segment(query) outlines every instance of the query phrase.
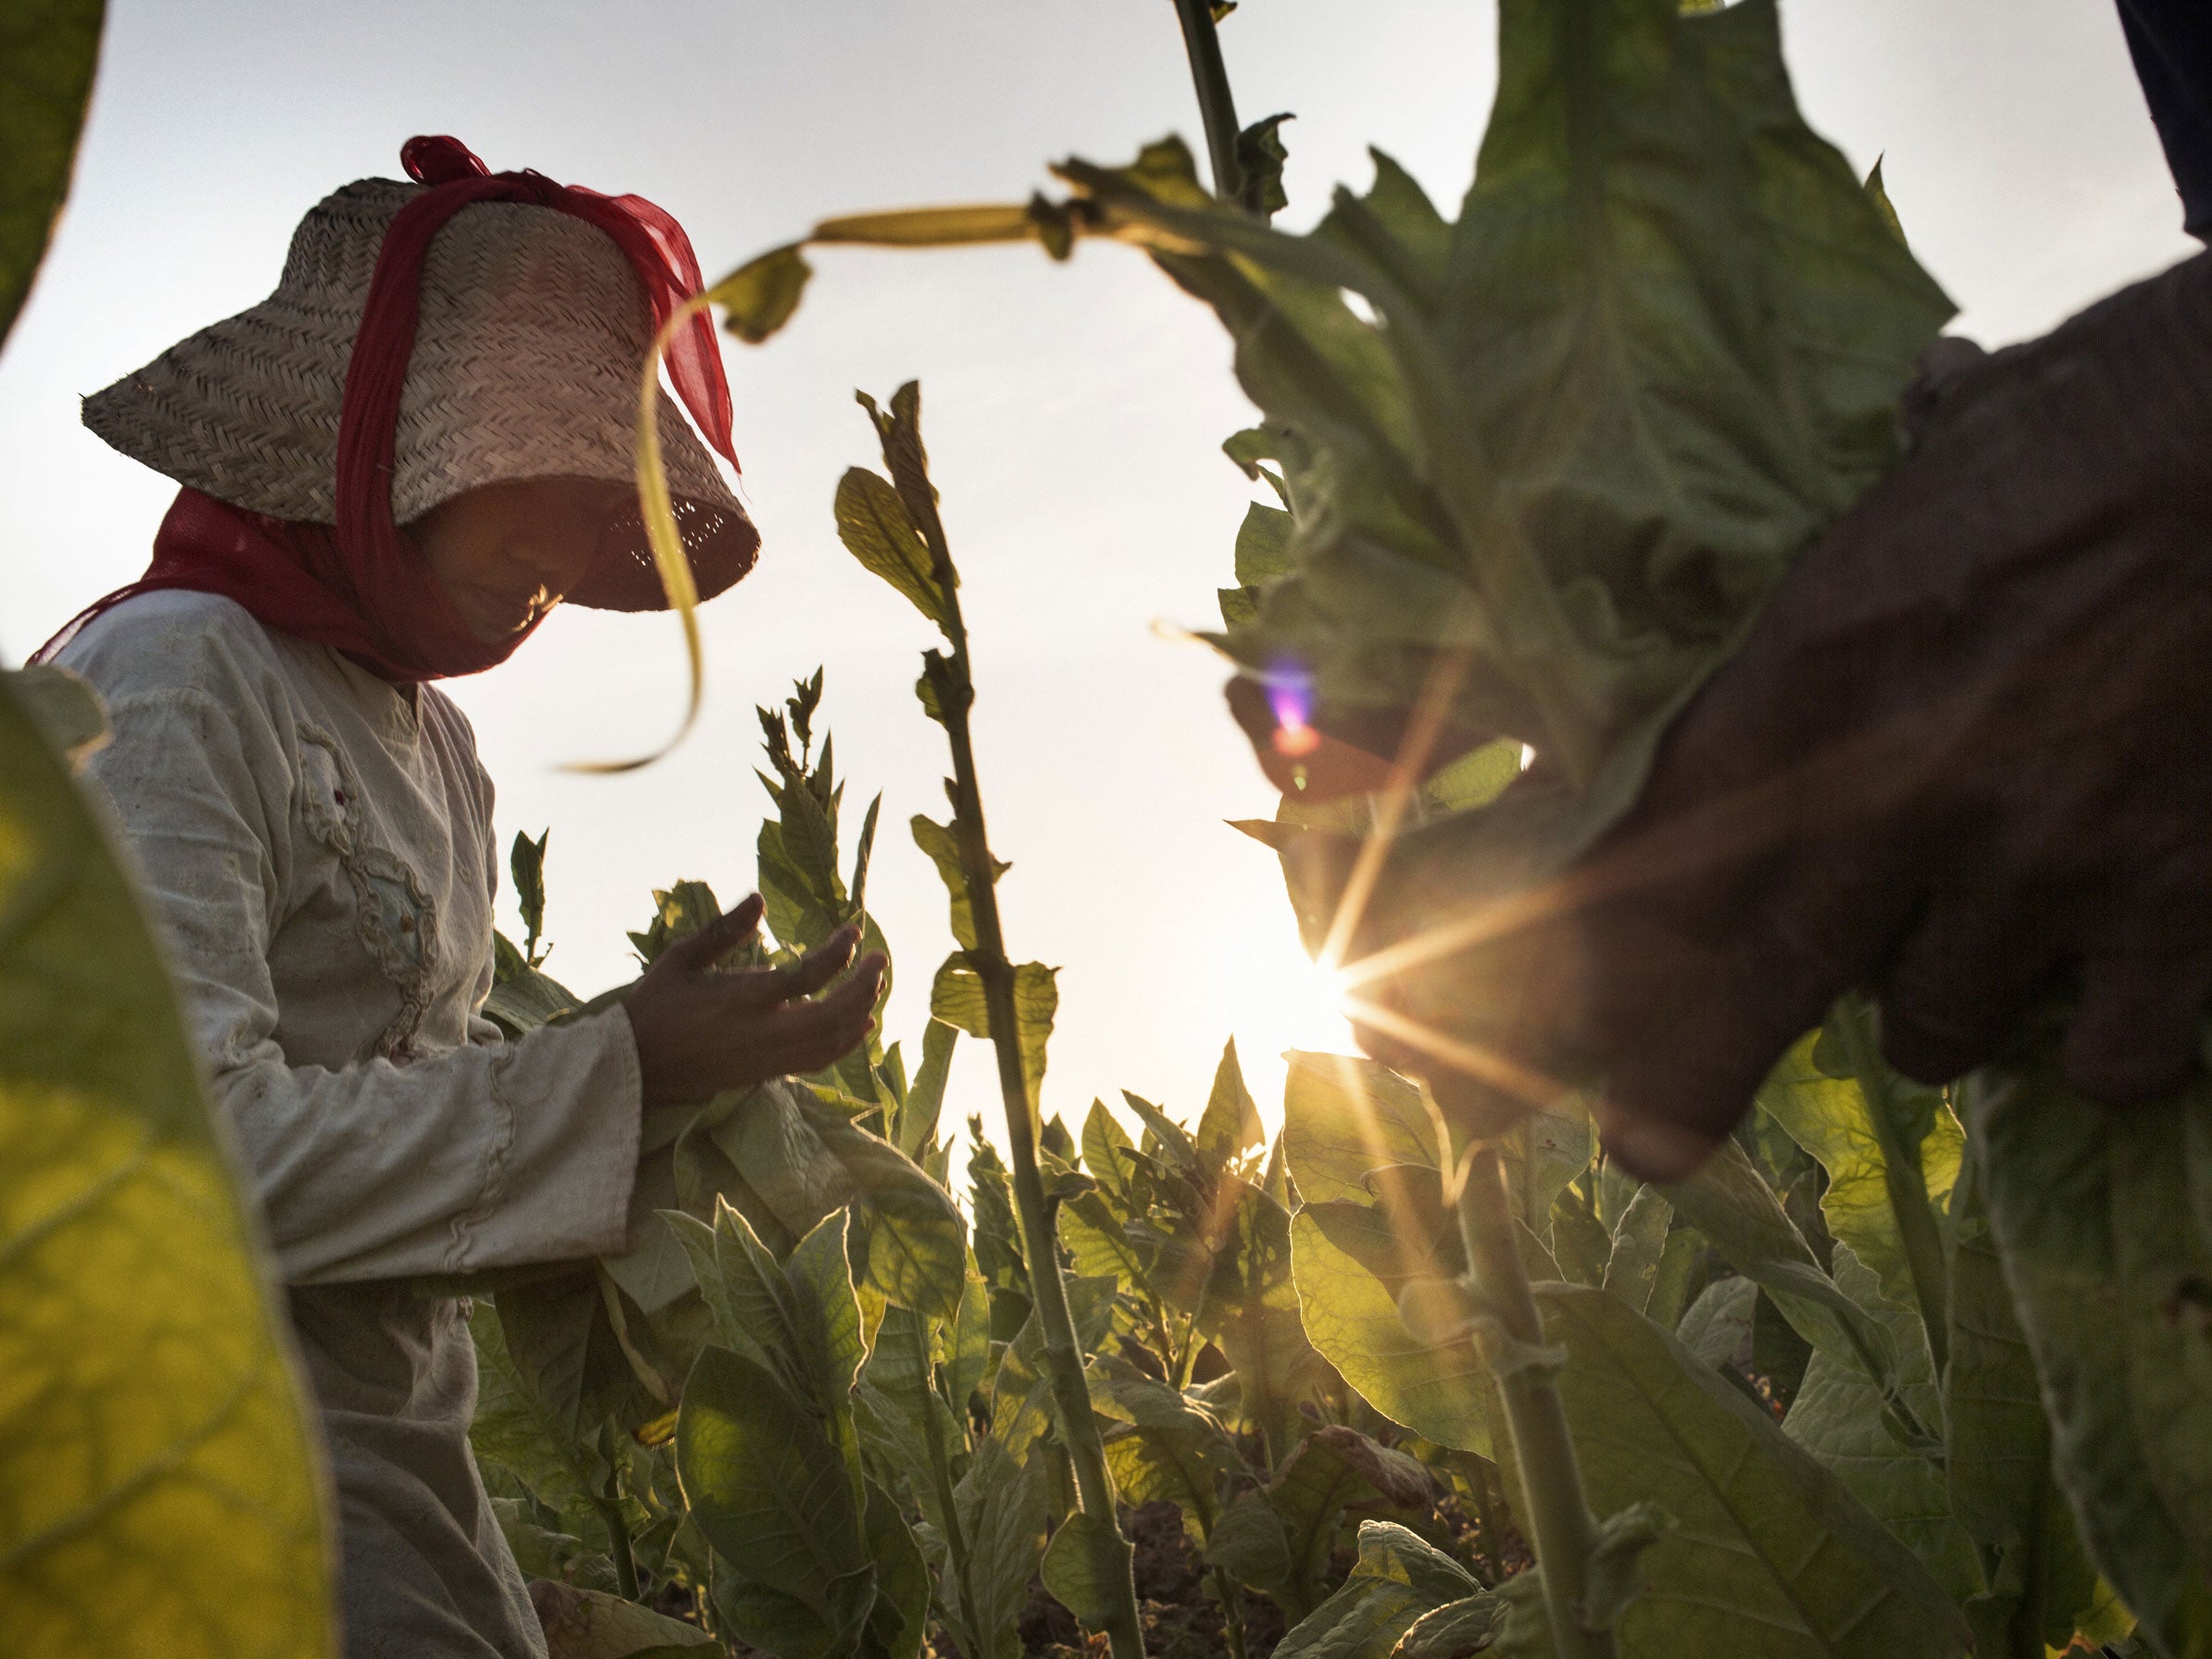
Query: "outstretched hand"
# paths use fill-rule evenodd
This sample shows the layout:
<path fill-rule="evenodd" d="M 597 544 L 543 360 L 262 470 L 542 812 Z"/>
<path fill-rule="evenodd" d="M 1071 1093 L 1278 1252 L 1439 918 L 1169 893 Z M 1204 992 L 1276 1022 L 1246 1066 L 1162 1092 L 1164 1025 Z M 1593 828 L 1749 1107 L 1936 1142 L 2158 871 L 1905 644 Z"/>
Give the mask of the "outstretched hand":
<path fill-rule="evenodd" d="M 720 1091 L 751 1086 L 775 1077 L 821 1070 L 855 1049 L 873 1028 L 872 1010 L 881 989 L 885 958 L 874 953 L 859 960 L 849 979 L 818 998 L 814 995 L 851 965 L 860 934 L 850 925 L 794 962 L 781 967 L 719 970 L 718 964 L 756 935 L 763 902 L 755 894 L 731 912 L 664 950 L 622 1004 L 632 1025 L 645 1106 L 706 1100 Z"/>

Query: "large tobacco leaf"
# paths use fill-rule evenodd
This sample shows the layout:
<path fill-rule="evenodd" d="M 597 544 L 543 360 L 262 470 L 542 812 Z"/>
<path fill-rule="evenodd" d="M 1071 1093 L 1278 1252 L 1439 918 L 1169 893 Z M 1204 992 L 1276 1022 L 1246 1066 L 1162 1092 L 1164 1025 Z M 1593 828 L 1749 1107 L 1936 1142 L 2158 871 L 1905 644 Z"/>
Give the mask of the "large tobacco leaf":
<path fill-rule="evenodd" d="M 923 210 L 825 221 L 811 240 L 912 245 L 1034 238 L 1063 256 L 1078 234 L 1112 236 L 1145 246 L 1172 278 L 1214 308 L 1235 339 L 1238 379 L 1267 418 L 1237 458 L 1280 464 L 1293 520 L 1260 538 L 1225 647 L 1257 671 L 1306 679 L 1324 721 L 1393 733 L 1445 657 L 1450 725 L 1469 735 L 1504 733 L 1534 744 L 1574 797 L 1543 826 L 1556 840 L 1586 839 L 1631 799 L 1664 720 L 1730 648 L 1781 569 L 1888 465 L 1897 448 L 1895 405 L 1918 354 L 1953 310 L 1839 155 L 1802 122 L 1783 65 L 1775 0 L 1682 15 L 1675 0 L 1506 0 L 1500 12 L 1500 88 L 1470 193 L 1451 222 L 1387 156 L 1365 196 L 1343 190 L 1311 235 L 1289 236 L 1206 193 L 1181 143 L 1165 140 L 1120 169 L 1071 160 L 1055 168 L 1077 192 L 1066 207 Z M 762 339 L 790 318 L 806 267 L 795 246 L 768 255 L 713 291 L 740 334 Z"/>
<path fill-rule="evenodd" d="M 2106 1111 L 2071 1092 L 2050 1060 L 1976 1073 L 1966 1087 L 1967 1119 L 1986 1188 L 1987 1221 L 2034 1366 L 2050 1427 L 2053 1464 L 2089 1553 L 2163 1653 L 2184 1654 L 2212 1650 L 2212 1426 L 2204 1408 L 2212 1389 L 2212 1087 L 2200 1080 L 2156 1108 Z"/>
<path fill-rule="evenodd" d="M 177 1656 L 181 1659 L 308 1659 L 335 1652 L 324 1478 L 255 1227 L 238 1191 L 155 939 L 121 867 L 62 764 L 6 688 L 0 684 L 0 1653 Z"/>
<path fill-rule="evenodd" d="M 1538 1289 L 1548 1339 L 1567 1353 L 1557 1378 L 1594 1512 L 1606 1516 L 1655 1503 L 1673 1523 L 1642 1558 L 1645 1590 L 1630 1605 L 1619 1630 L 1624 1659 L 1662 1659 L 1722 1653 L 1740 1659 L 1952 1659 L 1969 1651 L 1970 1637 L 1952 1601 L 1918 1561 L 1832 1475 L 1783 1435 L 1764 1410 L 1650 1321 L 1602 1291 L 1550 1284 Z"/>
<path fill-rule="evenodd" d="M 1970 1171 L 1962 1177 L 1951 1207 L 1955 1242 L 1950 1279 L 1950 1357 L 1943 1379 L 1948 1434 L 1945 1466 L 1950 1513 L 1976 1547 L 1985 1587 L 1965 1603 L 1981 1653 L 2006 1656 L 2068 1647 L 2077 1630 L 2093 1625 L 2108 1592 L 2097 1580 L 2052 1466 L 2052 1434 L 2045 1417 L 2034 1365 L 1990 1229 L 1981 1183 Z M 2093 1632 L 2098 1641 L 2125 1634 L 2124 1618 L 2116 1628 Z"/>

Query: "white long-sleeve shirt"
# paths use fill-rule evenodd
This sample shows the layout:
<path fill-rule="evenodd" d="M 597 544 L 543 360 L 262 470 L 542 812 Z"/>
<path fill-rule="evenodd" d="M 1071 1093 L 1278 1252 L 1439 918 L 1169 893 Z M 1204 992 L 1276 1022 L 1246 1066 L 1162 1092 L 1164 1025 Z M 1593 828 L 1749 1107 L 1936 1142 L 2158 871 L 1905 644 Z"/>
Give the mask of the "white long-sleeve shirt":
<path fill-rule="evenodd" d="M 115 737 L 87 768 L 112 803 L 167 940 L 190 1026 L 253 1179 L 329 1433 L 341 1506 L 350 1659 L 537 1659 L 544 1641 L 468 1449 L 477 1373 L 463 1306 L 409 1283 L 410 1279 L 619 1252 L 637 1157 L 641 1101 L 635 1046 L 620 1009 L 507 1042 L 477 1013 L 493 982 L 492 902 L 498 867 L 490 788 L 464 716 L 434 688 L 397 689 L 333 652 L 268 630 L 231 600 L 169 591 L 129 599 L 89 624 L 60 655 L 107 699 Z"/>

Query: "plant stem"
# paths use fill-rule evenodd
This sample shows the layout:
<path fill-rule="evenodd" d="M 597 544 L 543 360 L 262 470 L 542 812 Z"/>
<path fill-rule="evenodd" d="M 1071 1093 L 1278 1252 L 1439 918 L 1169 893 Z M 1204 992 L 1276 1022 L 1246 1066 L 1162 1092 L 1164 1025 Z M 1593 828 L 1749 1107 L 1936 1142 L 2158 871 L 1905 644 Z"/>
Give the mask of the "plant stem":
<path fill-rule="evenodd" d="M 598 1512 L 610 1535 L 610 1551 L 616 1574 L 619 1592 L 625 1600 L 637 1601 L 641 1592 L 631 1538 L 616 1493 L 616 1478 L 610 1474 L 606 1496 L 594 1501 L 594 1506 Z"/>
<path fill-rule="evenodd" d="M 1231 1659 L 1246 1659 L 1247 1651 L 1244 1626 L 1236 1585 L 1225 1569 L 1216 1565 L 1211 1572 L 1217 1595 L 1220 1599 L 1223 1609 L 1224 1629 Z"/>
<path fill-rule="evenodd" d="M 901 492 L 931 554 L 933 570 L 944 599 L 952 683 L 942 711 L 953 755 L 953 826 L 968 890 L 976 943 L 966 954 L 983 989 L 1005 1111 L 1009 1167 L 1049 1381 L 1081 1510 L 1106 1524 L 1094 1532 L 1102 1557 L 1093 1565 L 1113 1603 L 1106 1628 L 1114 1659 L 1143 1659 L 1143 1651 L 1133 1577 L 1133 1550 L 1118 1528 L 1114 1483 L 1107 1469 L 1067 1296 L 1038 1161 L 1037 1130 L 1021 1048 L 1014 970 L 1006 955 L 995 897 L 996 867 L 988 842 L 969 729 L 972 683 L 969 645 L 949 546 L 925 482 L 912 494 Z"/>
<path fill-rule="evenodd" d="M 1209 0 L 1174 0 L 1183 36 L 1202 118 L 1218 196 L 1225 201 L 1243 202 L 1245 183 L 1236 149 L 1240 130 Z"/>
<path fill-rule="evenodd" d="M 1906 1147 L 1899 1130 L 1890 1072 L 1879 1054 L 1866 1006 L 1848 1000 L 1836 1012 L 1852 1068 L 1856 1075 L 1882 1159 L 1885 1188 L 1919 1305 L 1936 1378 L 1940 1380 L 1947 1368 L 1948 1279 L 1943 1246 L 1917 1149 Z"/>
<path fill-rule="evenodd" d="M 1590 1629 L 1585 1621 L 1588 1572 L 1597 1530 L 1586 1501 L 1559 1391 L 1547 1369 L 1518 1362 L 1544 1341 L 1542 1321 L 1516 1241 L 1503 1164 L 1493 1144 L 1478 1148 L 1456 1202 L 1459 1226 L 1470 1266 L 1496 1327 L 1518 1352 L 1506 1353 L 1484 1327 L 1483 1353 L 1504 1400 L 1529 1513 L 1525 1528 L 1538 1562 L 1556 1659 L 1615 1659 L 1618 1648 L 1610 1629 Z"/>

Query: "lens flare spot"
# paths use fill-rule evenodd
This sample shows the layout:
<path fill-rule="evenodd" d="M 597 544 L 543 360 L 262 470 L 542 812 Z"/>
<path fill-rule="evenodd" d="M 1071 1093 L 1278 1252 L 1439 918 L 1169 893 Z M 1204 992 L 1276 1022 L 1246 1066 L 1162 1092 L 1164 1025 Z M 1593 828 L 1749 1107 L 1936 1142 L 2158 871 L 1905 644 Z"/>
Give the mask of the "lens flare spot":
<path fill-rule="evenodd" d="M 1278 723 L 1272 741 L 1276 752 L 1287 759 L 1300 759 L 1314 753 L 1320 745 L 1320 735 L 1310 724 L 1312 703 L 1310 680 L 1302 672 L 1279 670 L 1268 679 L 1268 703 Z"/>

